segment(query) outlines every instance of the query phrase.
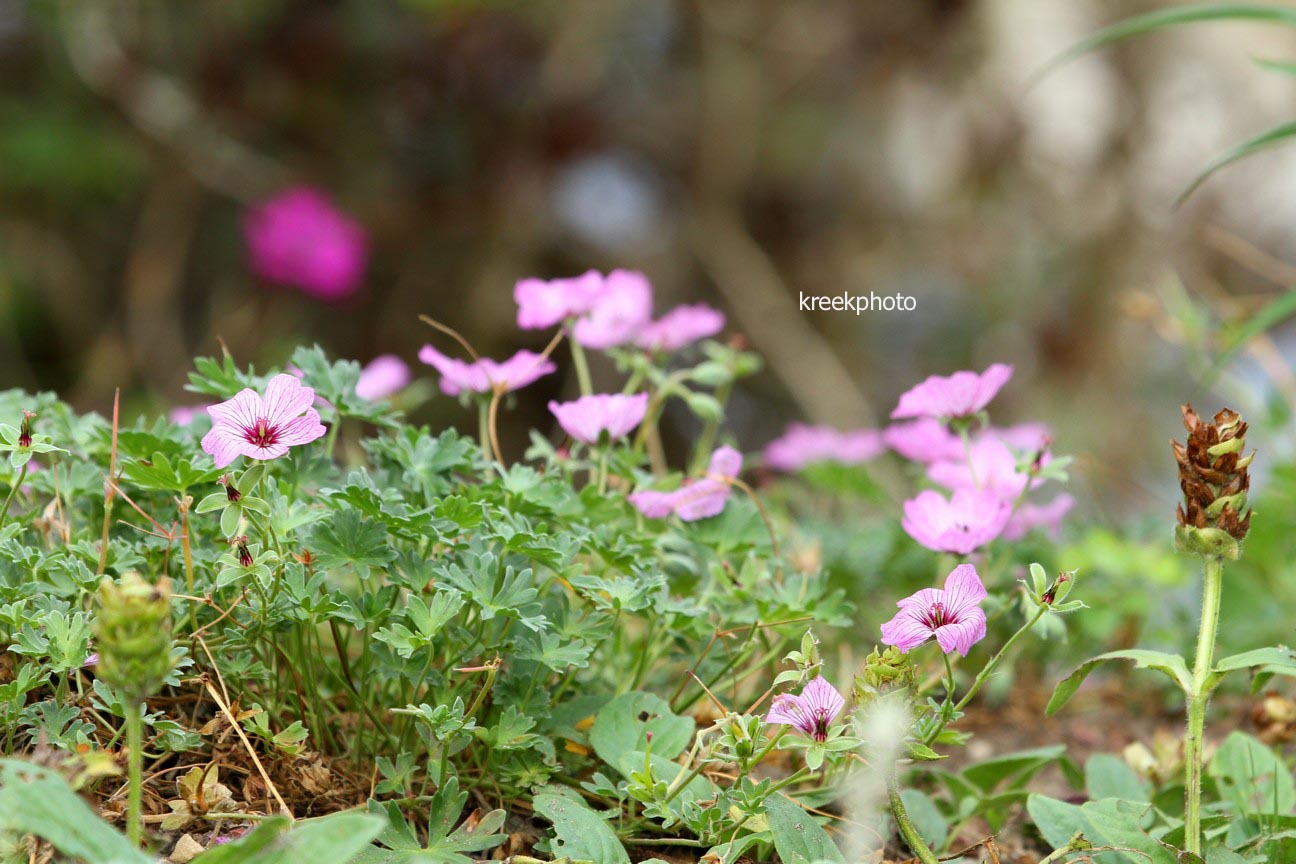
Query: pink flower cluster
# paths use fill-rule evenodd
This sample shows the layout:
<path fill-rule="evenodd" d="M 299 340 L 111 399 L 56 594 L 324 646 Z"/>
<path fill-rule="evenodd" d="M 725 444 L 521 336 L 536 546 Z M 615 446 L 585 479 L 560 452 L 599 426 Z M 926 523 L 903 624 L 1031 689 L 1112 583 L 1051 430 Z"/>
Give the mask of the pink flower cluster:
<path fill-rule="evenodd" d="M 652 352 L 674 352 L 701 339 L 715 335 L 723 329 L 725 322 L 723 313 L 702 304 L 677 306 L 655 321 L 652 317 L 653 300 L 651 284 L 643 273 L 616 269 L 605 276 L 593 270 L 576 277 L 545 280 L 530 278 L 518 281 L 513 292 L 518 306 L 517 325 L 523 329 L 543 329 L 570 322 L 572 338 L 583 347 L 600 351 L 631 344 Z"/>
<path fill-rule="evenodd" d="M 530 351 L 519 351 L 507 360 L 500 362 L 487 358 L 479 358 L 470 363 L 446 356 L 429 344 L 423 346 L 418 355 L 420 361 L 434 367 L 441 375 L 440 387 L 446 395 L 455 396 L 465 393 L 491 394 L 498 387 L 506 393 L 521 388 L 556 370 L 556 366 L 547 358 Z"/>
<path fill-rule="evenodd" d="M 1025 501 L 1026 494 L 1042 485 L 1043 479 L 1031 476 L 1050 461 L 1048 428 L 1036 423 L 1004 428 L 987 427 L 962 437 L 950 428 L 950 422 L 965 424 L 982 412 L 1012 375 L 1012 367 L 996 363 L 982 373 L 962 371 L 946 377 L 932 376 L 902 395 L 892 417 L 903 420 L 881 433 L 885 444 L 904 457 L 922 465 L 930 481 L 950 491 L 949 496 L 930 489 L 905 502 L 902 526 L 916 541 L 933 550 L 967 555 L 999 538 L 1017 539 L 1036 527 L 1058 532 L 1061 521 L 1075 501 L 1065 494 L 1040 507 Z"/>
<path fill-rule="evenodd" d="M 664 518 L 673 514 L 685 521 L 694 521 L 717 515 L 722 511 L 731 492 L 732 482 L 741 473 L 742 455 L 732 448 L 725 446 L 717 449 L 712 455 L 706 475 L 701 478 L 686 480 L 683 486 L 673 491 L 642 490 L 631 494 L 628 501 L 647 518 Z"/>
<path fill-rule="evenodd" d="M 550 401 L 549 408 L 565 432 L 573 438 L 588 445 L 598 445 L 605 434 L 608 440 L 616 440 L 624 437 L 637 427 L 643 419 L 648 404 L 648 394 L 642 393 L 637 395 L 600 394 L 583 397 L 574 401 L 563 403 Z"/>
<path fill-rule="evenodd" d="M 764 458 L 767 465 L 777 470 L 790 473 L 798 471 L 808 465 L 820 462 L 830 462 L 847 465 L 864 463 L 872 460 L 885 451 L 886 445 L 882 432 L 870 429 L 861 429 L 850 432 L 840 432 L 828 426 L 814 426 L 792 422 L 781 437 L 767 444 L 764 450 Z"/>

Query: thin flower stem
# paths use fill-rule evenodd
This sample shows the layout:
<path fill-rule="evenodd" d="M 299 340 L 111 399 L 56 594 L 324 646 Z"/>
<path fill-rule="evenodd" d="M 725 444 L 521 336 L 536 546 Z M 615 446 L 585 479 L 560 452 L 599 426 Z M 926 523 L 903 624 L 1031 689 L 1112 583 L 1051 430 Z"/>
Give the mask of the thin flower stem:
<path fill-rule="evenodd" d="M 0 508 L 0 529 L 2 529 L 7 519 L 8 509 L 13 498 L 25 479 L 28 469 L 28 464 L 24 463 L 17 479 L 6 497 L 2 508 Z"/>
<path fill-rule="evenodd" d="M 574 366 L 577 375 L 581 396 L 593 395 L 592 384 L 589 368 L 584 350 L 576 339 L 572 338 L 569 342 Z"/>
<path fill-rule="evenodd" d="M 994 657 L 987 663 L 977 675 L 969 689 L 960 701 L 955 705 L 952 713 L 957 713 L 963 710 L 974 697 L 982 686 L 1019 638 L 1027 632 L 1049 611 L 1047 606 L 1041 606 L 1032 618 L 1009 638 Z M 943 720 L 923 739 L 923 744 L 930 746 L 944 730 L 948 722 Z"/>
<path fill-rule="evenodd" d="M 484 457 L 491 458 L 492 451 L 490 443 L 489 430 L 489 402 L 485 399 L 478 399 L 478 424 L 479 446 Z"/>
<path fill-rule="evenodd" d="M 335 448 L 342 422 L 341 414 L 339 413 L 330 426 L 326 442 L 326 453 L 329 459 L 332 460 Z"/>
<path fill-rule="evenodd" d="M 143 832 L 142 825 L 142 722 L 140 702 L 132 696 L 127 700 L 126 715 L 128 758 L 128 836 L 132 845 L 136 848 L 141 846 Z"/>
<path fill-rule="evenodd" d="M 708 418 L 696 442 L 693 456 L 692 465 L 693 473 L 701 473 L 704 469 L 710 456 L 723 414 L 732 389 L 732 382 L 726 382 L 716 389 L 715 398 L 720 410 L 716 416 Z"/>
<path fill-rule="evenodd" d="M 975 489 L 980 489 L 981 487 L 978 480 L 972 457 L 970 438 L 967 425 L 960 422 L 957 426 L 957 431 L 963 446 L 964 455 L 965 461 L 969 471 L 970 478 Z"/>
<path fill-rule="evenodd" d="M 608 451 L 611 447 L 605 447 L 600 450 L 598 469 L 598 489 L 600 496 L 606 493 L 608 477 Z"/>
<path fill-rule="evenodd" d="M 194 572 L 190 539 L 189 520 L 188 515 L 192 500 L 187 495 L 180 499 L 179 509 L 181 517 L 181 542 L 186 579 L 187 589 L 192 596 L 195 592 Z M 192 603 L 189 606 L 190 632 L 197 632 L 197 620 L 196 605 Z"/>
<path fill-rule="evenodd" d="M 119 387 L 115 392 L 114 399 L 110 459 L 105 485 L 104 506 L 104 520 L 102 532 L 100 554 L 96 576 L 102 576 L 106 571 L 109 553 L 109 539 L 116 482 L 115 480 L 118 450 L 120 391 Z"/>
<path fill-rule="evenodd" d="M 891 812 L 896 822 L 901 835 L 917 859 L 924 864 L 938 864 L 938 859 L 925 842 L 912 822 L 903 803 L 898 786 L 897 772 L 893 769 L 888 773 L 887 784 Z"/>
<path fill-rule="evenodd" d="M 1191 687 L 1188 697 L 1187 728 L 1184 744 L 1185 764 L 1185 842 L 1187 851 L 1200 855 L 1202 843 L 1201 832 L 1201 799 L 1205 717 L 1209 694 L 1209 679 L 1211 675 L 1222 591 L 1222 560 L 1216 556 L 1205 556 L 1203 563 L 1204 584 L 1202 613 Z"/>

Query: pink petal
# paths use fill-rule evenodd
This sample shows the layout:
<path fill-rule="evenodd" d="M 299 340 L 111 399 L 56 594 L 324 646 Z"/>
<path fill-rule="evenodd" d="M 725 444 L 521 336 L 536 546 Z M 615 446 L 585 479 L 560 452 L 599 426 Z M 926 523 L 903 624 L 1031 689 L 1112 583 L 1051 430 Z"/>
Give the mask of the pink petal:
<path fill-rule="evenodd" d="M 813 714 L 817 714 L 820 709 L 824 711 L 827 722 L 831 722 L 843 708 L 845 704 L 845 700 L 838 690 L 820 675 L 808 682 L 800 695 L 801 704 Z"/>
<path fill-rule="evenodd" d="M 717 480 L 702 479 L 681 488 L 675 493 L 674 510 L 682 521 L 695 521 L 714 516 L 723 511 L 731 490 L 727 484 Z"/>
<path fill-rule="evenodd" d="M 722 477 L 735 478 L 741 473 L 743 459 L 741 454 L 732 447 L 722 446 L 713 452 L 708 469 L 708 473 Z"/>
<path fill-rule="evenodd" d="M 987 597 L 987 592 L 973 565 L 964 563 L 957 566 L 946 578 L 944 592 L 944 602 L 946 611 L 954 617 L 961 618 L 964 612 L 974 607 Z"/>
<path fill-rule="evenodd" d="M 223 423 L 241 429 L 254 428 L 259 418 L 265 416 L 262 398 L 253 389 L 245 388 L 229 400 L 209 407 L 208 412 L 217 426 Z"/>
<path fill-rule="evenodd" d="M 933 633 L 914 613 L 908 610 L 903 610 L 890 620 L 882 624 L 881 631 L 883 644 L 891 645 L 906 653 L 922 645 L 932 637 Z"/>
<path fill-rule="evenodd" d="M 642 273 L 615 269 L 605 277 L 603 288 L 588 314 L 578 320 L 573 328 L 573 338 L 584 347 L 599 350 L 605 350 L 632 341 L 651 318 L 652 292 L 650 283 Z"/>
<path fill-rule="evenodd" d="M 201 440 L 201 449 L 212 456 L 217 468 L 223 468 L 230 464 L 241 452 L 238 436 L 232 435 L 227 426 L 214 426 Z"/>
<path fill-rule="evenodd" d="M 355 390 L 357 396 L 367 401 L 374 402 L 397 393 L 409 384 L 411 377 L 410 369 L 401 358 L 393 354 L 384 354 L 375 358 L 362 369 Z"/>
<path fill-rule="evenodd" d="M 966 657 L 973 645 L 986 636 L 986 619 L 984 613 L 976 606 L 965 613 L 957 623 L 948 624 L 936 629 L 936 639 L 945 653 L 956 651 Z"/>
<path fill-rule="evenodd" d="M 628 495 L 628 501 L 646 517 L 657 519 L 668 517 L 674 510 L 675 493 L 650 490 L 644 490 Z"/>
<path fill-rule="evenodd" d="M 803 723 L 804 716 L 801 712 L 798 698 L 787 694 L 781 694 L 774 697 L 771 707 L 765 718 L 766 723 L 799 726 Z"/>
<path fill-rule="evenodd" d="M 303 416 L 292 419 L 278 427 L 278 443 L 288 446 L 296 446 L 305 444 L 318 439 L 326 433 L 326 427 L 322 425 L 318 412 L 313 408 L 309 408 Z"/>
<path fill-rule="evenodd" d="M 294 376 L 282 373 L 275 376 L 268 382 L 263 402 L 264 417 L 269 425 L 277 427 L 300 415 L 314 404 L 315 394 L 313 389 L 305 386 Z"/>
<path fill-rule="evenodd" d="M 591 270 L 580 276 L 569 278 L 546 280 L 531 278 L 517 281 L 514 291 L 514 298 L 518 305 L 517 326 L 523 329 L 544 329 L 560 323 L 566 319 L 584 314 L 590 310 L 603 286 L 603 277 L 597 271 Z"/>

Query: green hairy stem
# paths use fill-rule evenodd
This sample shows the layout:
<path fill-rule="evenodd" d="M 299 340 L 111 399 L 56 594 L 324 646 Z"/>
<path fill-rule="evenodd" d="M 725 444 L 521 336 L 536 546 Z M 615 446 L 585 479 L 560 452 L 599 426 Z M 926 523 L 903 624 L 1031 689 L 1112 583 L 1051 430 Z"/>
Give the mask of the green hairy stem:
<path fill-rule="evenodd" d="M 1220 606 L 1222 582 L 1222 560 L 1215 556 L 1204 557 L 1204 590 L 1201 620 L 1190 693 L 1187 694 L 1187 728 L 1184 743 L 1185 765 L 1185 842 L 1187 851 L 1200 855 L 1202 849 L 1201 826 L 1201 797 L 1205 717 L 1209 694 L 1209 679 L 1211 675 Z"/>

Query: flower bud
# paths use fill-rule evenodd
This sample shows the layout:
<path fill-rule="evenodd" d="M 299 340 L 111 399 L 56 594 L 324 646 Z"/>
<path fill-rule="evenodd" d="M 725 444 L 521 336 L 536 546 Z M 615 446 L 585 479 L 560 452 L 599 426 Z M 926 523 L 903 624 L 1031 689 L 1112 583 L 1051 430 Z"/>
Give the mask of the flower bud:
<path fill-rule="evenodd" d="M 96 675 L 116 689 L 128 700 L 142 700 L 159 689 L 171 669 L 171 614 L 170 581 L 164 576 L 156 586 L 148 583 L 136 572 L 126 572 L 116 584 L 110 577 L 103 577 L 97 596 L 99 610 L 95 627 L 95 642 L 99 655 Z"/>
<path fill-rule="evenodd" d="M 863 672 L 855 676 L 854 685 L 854 697 L 858 705 L 866 705 L 881 695 L 909 690 L 916 684 L 916 670 L 908 655 L 893 646 L 888 646 L 885 651 L 879 651 L 877 647 L 867 656 Z"/>
<path fill-rule="evenodd" d="M 232 503 L 239 501 L 241 497 L 241 493 L 235 486 L 232 478 L 227 474 L 220 476 L 217 482 L 221 485 L 225 487 L 228 501 Z"/>
<path fill-rule="evenodd" d="M 254 560 L 248 545 L 248 538 L 245 536 L 239 536 L 234 538 L 230 541 L 236 548 L 238 561 L 241 566 L 246 567 L 252 567 Z"/>
<path fill-rule="evenodd" d="M 1238 413 L 1226 408 L 1215 415 L 1212 423 L 1203 422 L 1189 404 L 1182 406 L 1184 425 L 1188 433 L 1185 443 L 1172 441 L 1184 501 L 1177 509 L 1176 545 L 1181 549 L 1206 556 L 1236 558 L 1239 553 L 1239 543 L 1248 533 L 1251 514 L 1247 499 L 1250 477 L 1247 469 L 1255 453 L 1244 455 L 1247 426 Z"/>
<path fill-rule="evenodd" d="M 33 441 L 32 434 L 32 420 L 37 416 L 33 412 L 23 409 L 23 418 L 20 425 L 18 444 L 19 448 L 27 448 L 31 447 Z"/>

